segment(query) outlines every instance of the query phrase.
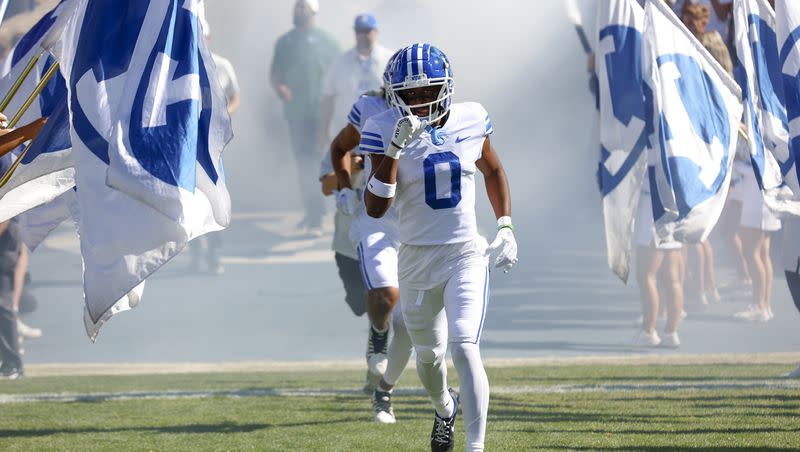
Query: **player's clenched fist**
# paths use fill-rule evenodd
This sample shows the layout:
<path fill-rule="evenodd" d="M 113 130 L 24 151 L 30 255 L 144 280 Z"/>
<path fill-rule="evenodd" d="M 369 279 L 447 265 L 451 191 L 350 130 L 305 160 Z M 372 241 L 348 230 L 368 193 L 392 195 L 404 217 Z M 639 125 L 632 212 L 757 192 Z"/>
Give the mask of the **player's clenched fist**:
<path fill-rule="evenodd" d="M 395 126 L 391 143 L 385 154 L 394 159 L 398 159 L 403 148 L 412 140 L 421 133 L 423 126 L 422 122 L 414 115 L 410 115 L 398 119 Z"/>

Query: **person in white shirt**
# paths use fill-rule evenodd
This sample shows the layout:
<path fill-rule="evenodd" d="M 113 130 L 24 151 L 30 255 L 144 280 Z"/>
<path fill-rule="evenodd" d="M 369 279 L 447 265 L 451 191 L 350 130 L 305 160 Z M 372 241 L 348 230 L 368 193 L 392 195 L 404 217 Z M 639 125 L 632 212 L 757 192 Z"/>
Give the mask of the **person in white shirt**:
<path fill-rule="evenodd" d="M 225 96 L 228 102 L 227 111 L 231 114 L 238 110 L 240 103 L 240 90 L 237 77 L 232 64 L 229 60 L 219 55 L 212 52 L 212 57 L 217 69 L 217 75 Z"/>
<path fill-rule="evenodd" d="M 361 95 L 369 91 L 379 90 L 383 86 L 382 76 L 387 63 L 393 52 L 377 43 L 378 31 L 378 22 L 374 15 L 368 14 L 360 14 L 355 18 L 354 27 L 356 45 L 336 58 L 328 70 L 324 81 L 320 106 L 320 143 L 325 149 L 331 141 L 330 130 L 338 131 L 347 125 L 346 118 L 352 106 Z"/>
<path fill-rule="evenodd" d="M 220 275 L 224 273 L 224 265 L 220 262 L 219 251 L 222 245 L 221 232 L 215 232 L 203 236 L 191 241 L 189 245 L 192 255 L 190 267 L 192 272 L 196 273 L 201 271 L 203 261 L 205 261 L 207 272 L 214 275 Z M 237 77 L 232 64 L 228 59 L 211 52 L 212 57 L 216 70 L 217 77 L 227 101 L 227 110 L 229 115 L 233 115 L 240 105 L 240 90 Z M 209 24 L 202 17 L 201 22 L 206 42 L 210 43 L 211 37 Z"/>

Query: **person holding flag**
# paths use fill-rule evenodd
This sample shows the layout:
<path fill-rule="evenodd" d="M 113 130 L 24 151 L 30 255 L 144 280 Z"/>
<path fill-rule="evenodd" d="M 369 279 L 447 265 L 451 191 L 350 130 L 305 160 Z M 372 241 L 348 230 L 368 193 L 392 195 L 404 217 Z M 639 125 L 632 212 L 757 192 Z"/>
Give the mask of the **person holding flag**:
<path fill-rule="evenodd" d="M 27 164 L 35 167 L 61 134 L 54 117 L 63 116 L 67 134 L 64 165 L 56 170 L 73 170 L 62 183 L 77 202 L 67 211 L 77 219 L 84 271 L 84 323 L 89 337 L 94 340 L 102 325 L 117 313 L 135 307 L 141 299 L 145 279 L 187 246 L 187 242 L 208 232 L 224 229 L 230 222 L 230 199 L 222 169 L 221 152 L 232 136 L 226 99 L 217 79 L 214 64 L 201 33 L 198 17 L 203 8 L 201 0 L 184 1 L 152 0 L 120 4 L 93 0 L 64 0 L 48 14 L 42 39 L 29 42 L 52 53 L 44 64 L 49 68 L 40 85 L 40 90 L 59 70 L 66 89 L 41 94 L 58 100 L 47 124 L 26 152 L 15 175 Z M 17 190 L 35 187 L 34 180 L 22 181 Z M 9 208 L 7 194 L 0 201 L 0 213 Z M 103 45 L 114 41 L 113 48 Z"/>
<path fill-rule="evenodd" d="M 650 138 L 649 161 L 649 185 L 652 201 L 651 205 L 655 226 L 656 242 L 663 245 L 676 242 L 699 243 L 705 241 L 717 222 L 727 196 L 742 110 L 741 91 L 733 79 L 710 55 L 670 8 L 660 0 L 647 0 L 645 9 L 643 59 L 643 77 L 652 96 L 650 103 L 653 132 Z M 677 296 L 669 311 L 665 333 L 678 343 L 677 330 L 682 312 L 682 296 Z"/>
<path fill-rule="evenodd" d="M 20 238 L 19 224 L 12 220 L 0 221 L 0 379 L 17 379 L 24 375 L 20 342 L 18 310 L 23 290 L 27 265 L 28 253 Z M 0 153 L 4 158 L 0 159 L 4 164 L 0 168 L 5 173 L 10 168 L 10 151 L 26 141 L 34 140 L 47 120 L 43 118 L 17 130 L 0 129 Z M 0 112 L 0 122 L 7 123 L 6 117 Z"/>

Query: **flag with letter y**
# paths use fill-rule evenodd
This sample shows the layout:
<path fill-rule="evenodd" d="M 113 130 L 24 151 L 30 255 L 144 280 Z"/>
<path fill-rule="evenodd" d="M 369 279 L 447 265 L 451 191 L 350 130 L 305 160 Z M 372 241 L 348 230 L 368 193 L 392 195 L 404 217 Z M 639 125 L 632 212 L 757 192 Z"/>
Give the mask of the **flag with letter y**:
<path fill-rule="evenodd" d="M 21 82 L 14 96 L 9 98 L 3 113 L 11 119 L 20 112 L 26 100 L 40 82 L 47 82 L 42 91 L 19 118 L 18 126 L 27 124 L 41 117 L 48 117 L 48 123 L 25 154 L 17 160 L 7 173 L 0 177 L 0 221 L 14 217 L 30 209 L 53 199 L 74 186 L 74 173 L 69 134 L 68 112 L 66 108 L 67 92 L 64 78 L 57 71 L 48 81 L 44 80 L 57 61 L 44 51 L 61 33 L 72 10 L 72 1 L 64 0 L 50 11 L 29 30 L 9 53 L 0 68 L 0 93 L 6 95 L 13 92 L 16 82 Z"/>
<path fill-rule="evenodd" d="M 648 0 L 645 10 L 644 79 L 652 90 L 654 131 L 649 155 L 651 195 L 657 232 L 661 240 L 675 240 L 683 242 L 700 242 L 705 240 L 715 225 L 723 208 L 728 191 L 739 126 L 742 115 L 741 90 L 732 78 L 689 31 L 662 0 Z"/>
<path fill-rule="evenodd" d="M 737 54 L 740 61 L 745 114 L 745 123 L 753 170 L 767 206 L 777 213 L 787 213 L 800 217 L 800 200 L 797 186 L 791 187 L 784 184 L 784 175 L 788 174 L 794 165 L 794 159 L 789 151 L 788 125 L 783 82 L 780 72 L 775 13 L 766 0 L 736 0 L 734 8 L 735 36 Z"/>
<path fill-rule="evenodd" d="M 609 268 L 625 282 L 628 278 L 630 267 L 633 227 L 641 191 L 641 184 L 645 173 L 649 130 L 647 124 L 641 62 L 644 19 L 644 11 L 635 0 L 611 0 L 598 3 L 595 65 L 598 78 L 599 94 L 601 159 L 598 171 L 603 198 L 603 209 Z"/>
<path fill-rule="evenodd" d="M 75 12 L 53 52 L 59 57 L 69 92 L 69 106 L 79 212 L 79 232 L 84 266 L 85 320 L 90 337 L 113 314 L 137 304 L 143 281 L 186 246 L 190 239 L 225 228 L 230 220 L 230 201 L 222 168 L 221 152 L 232 136 L 225 99 L 198 24 L 199 0 L 160 0 L 121 2 L 102 0 L 74 0 Z M 136 287 L 138 292 L 126 297 Z"/>
<path fill-rule="evenodd" d="M 789 129 L 789 147 L 794 166 L 790 168 L 786 176 L 787 181 L 796 185 L 798 180 L 798 167 L 797 162 L 800 155 L 800 0 L 775 0 L 776 31 L 779 54 L 779 62 L 785 97 L 785 104 Z M 800 308 L 800 220 L 792 218 L 784 222 L 784 241 L 783 246 L 784 266 L 787 282 L 796 305 Z"/>

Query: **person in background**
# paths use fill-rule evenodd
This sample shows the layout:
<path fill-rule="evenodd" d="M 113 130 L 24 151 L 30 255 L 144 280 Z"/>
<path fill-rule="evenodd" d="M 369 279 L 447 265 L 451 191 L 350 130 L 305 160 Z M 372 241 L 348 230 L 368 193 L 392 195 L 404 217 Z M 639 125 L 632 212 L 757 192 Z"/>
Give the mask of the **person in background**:
<path fill-rule="evenodd" d="M 335 253 L 335 260 L 345 291 L 345 300 L 353 313 L 360 318 L 366 311 L 367 291 L 362 278 L 358 254 L 349 237 L 352 217 L 337 211 L 334 218 L 334 233 L 332 247 Z M 319 179 L 322 186 L 322 192 L 324 196 L 331 196 L 337 191 L 338 183 L 331 160 L 330 153 L 326 153 L 322 159 L 320 165 L 320 175 Z M 349 168 L 353 186 L 363 186 L 363 157 L 352 153 Z"/>
<path fill-rule="evenodd" d="M 333 119 L 333 131 L 339 131 L 348 124 L 346 118 L 352 106 L 361 95 L 369 91 L 379 90 L 382 86 L 382 75 L 387 63 L 393 52 L 377 43 L 378 22 L 375 16 L 368 14 L 361 14 L 355 17 L 354 26 L 356 45 L 335 59 L 328 70 L 324 82 L 320 107 L 320 141 L 322 148 L 327 149 L 331 141 L 330 130 Z"/>
<path fill-rule="evenodd" d="M 391 388 L 378 394 L 374 391 L 387 370 L 394 385 L 408 362 L 411 346 L 399 311 L 393 314 L 393 308 L 399 298 L 397 278 L 397 245 L 393 218 L 377 220 L 368 217 L 362 207 L 363 180 L 357 184 L 350 164 L 360 141 L 361 128 L 368 118 L 389 108 L 385 94 L 381 91 L 392 52 L 377 43 L 378 21 L 372 14 L 361 14 L 355 17 L 354 26 L 356 45 L 335 60 L 327 74 L 321 106 L 322 132 L 321 141 L 329 148 L 334 171 L 338 178 L 336 192 L 337 210 L 335 216 L 337 231 L 343 215 L 349 219 L 349 236 L 356 248 L 364 285 L 368 292 L 366 306 L 369 323 L 366 357 L 368 370 L 364 391 L 372 395 L 375 420 L 382 423 L 394 423 L 395 419 L 391 405 Z M 334 117 L 336 136 L 330 144 L 328 134 L 330 119 Z M 390 345 L 390 325 L 395 331 Z M 369 174 L 370 166 L 367 160 L 365 173 Z M 390 364 L 390 349 L 395 352 Z M 398 338 L 404 345 L 398 348 Z"/>
<path fill-rule="evenodd" d="M 219 258 L 219 249 L 222 243 L 221 236 L 221 231 L 206 234 L 188 243 L 192 252 L 192 261 L 191 266 L 193 272 L 200 272 L 202 261 L 206 260 L 208 272 L 217 275 L 224 273 L 224 267 Z M 231 116 L 238 110 L 240 103 L 240 90 L 237 77 L 233 66 L 229 60 L 217 54 L 212 52 L 212 57 L 217 70 L 217 77 L 227 101 L 227 111 Z M 206 41 L 210 44 L 210 27 L 203 16 L 200 20 Z M 205 256 L 202 255 L 205 250 Z"/>
<path fill-rule="evenodd" d="M 0 379 L 16 379 L 24 375 L 20 342 L 18 312 L 23 291 L 28 261 L 28 252 L 20 238 L 19 225 L 12 219 L 0 223 L 0 362 Z M 4 174 L 10 167 L 11 161 L 10 151 L 24 142 L 35 138 L 46 122 L 46 118 L 41 118 L 16 130 L 0 129 L 0 172 Z M 8 119 L 0 112 L 0 125 L 5 126 Z"/>
<path fill-rule="evenodd" d="M 304 216 L 298 227 L 316 235 L 321 235 L 321 224 L 324 211 L 323 202 L 311 181 L 318 179 L 317 168 L 321 157 L 319 140 L 320 134 L 320 104 L 323 80 L 330 64 L 340 52 L 339 46 L 330 34 L 317 27 L 315 21 L 319 8 L 319 2 L 315 0 L 297 0 L 294 9 L 294 28 L 280 37 L 276 43 L 270 73 L 271 86 L 284 104 L 284 114 L 288 124 L 298 177 L 299 192 L 302 197 L 304 205 Z"/>
<path fill-rule="evenodd" d="M 692 5 L 697 5 L 705 7 L 709 12 L 707 27 L 708 31 L 714 31 L 718 32 L 722 39 L 724 44 L 730 49 L 732 44 L 731 40 L 732 36 L 731 32 L 732 22 L 733 0 L 678 0 L 673 2 L 673 9 L 679 17 L 683 17 L 686 8 Z"/>
<path fill-rule="evenodd" d="M 0 223 L 0 358 L 2 362 L 0 366 L 0 379 L 16 379 L 24 375 L 18 327 L 18 308 L 24 282 L 25 269 L 27 265 L 28 257 L 27 249 L 20 240 L 18 224 L 11 220 Z"/>
<path fill-rule="evenodd" d="M 733 67 L 730 53 L 720 32 L 714 29 L 706 32 L 711 16 L 711 12 L 708 7 L 697 3 L 686 3 L 683 8 L 682 20 L 690 31 L 729 74 L 732 74 Z M 699 304 L 705 305 L 710 302 L 719 302 L 721 298 L 717 288 L 714 267 L 714 252 L 710 241 L 706 240 L 693 246 L 697 256 L 697 271 L 693 273 L 696 280 L 696 296 Z"/>

